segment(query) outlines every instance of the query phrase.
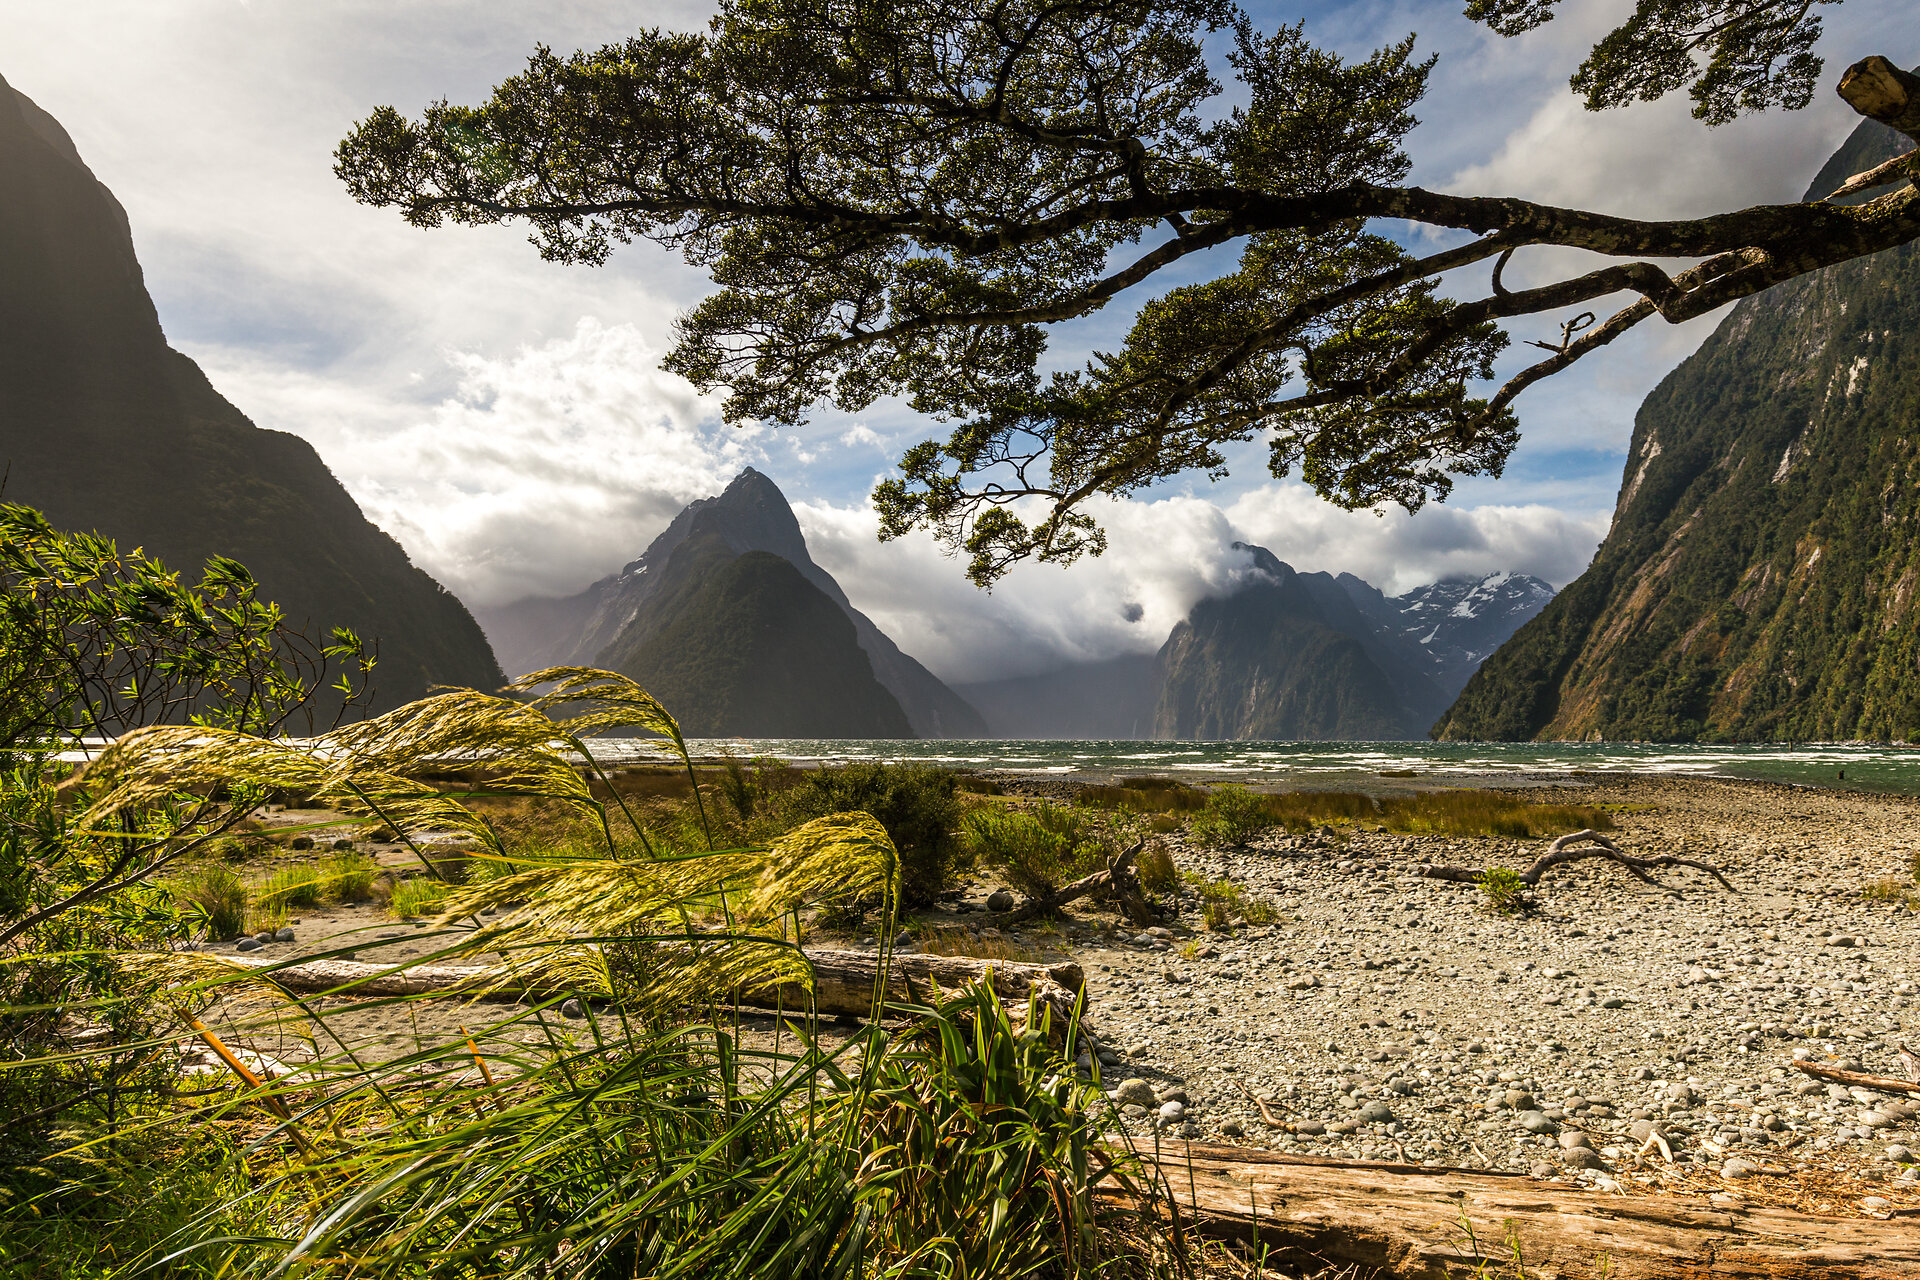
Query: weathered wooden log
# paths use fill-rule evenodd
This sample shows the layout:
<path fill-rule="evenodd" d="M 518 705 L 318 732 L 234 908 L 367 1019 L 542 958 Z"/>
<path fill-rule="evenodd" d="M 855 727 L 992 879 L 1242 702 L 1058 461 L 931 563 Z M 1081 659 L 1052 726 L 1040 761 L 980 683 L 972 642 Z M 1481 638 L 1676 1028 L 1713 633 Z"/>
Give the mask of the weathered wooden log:
<path fill-rule="evenodd" d="M 1792 1065 L 1808 1075 L 1842 1084 L 1886 1092 L 1920 1094 L 1920 1082 L 1911 1081 L 1830 1067 L 1806 1061 L 1795 1061 Z"/>
<path fill-rule="evenodd" d="M 1684 866 L 1711 874 L 1724 888 L 1734 888 L 1718 868 L 1706 863 L 1670 854 L 1642 857 L 1624 853 L 1608 838 L 1589 828 L 1558 837 L 1518 878 L 1529 888 L 1536 888 L 1546 872 L 1556 866 L 1587 859 L 1600 858 L 1619 864 L 1643 882 L 1658 886 L 1659 882 L 1648 872 L 1661 867 Z M 1480 883 L 1484 869 L 1431 865 L 1421 869 L 1424 877 L 1463 883 Z"/>
<path fill-rule="evenodd" d="M 251 956 L 225 957 L 240 966 L 272 970 L 267 976 L 280 987 L 302 994 L 333 992 L 358 997 L 469 995 L 509 999 L 565 993 L 557 988 L 546 992 L 510 976 L 497 966 L 390 965 L 332 959 L 289 963 Z M 890 1002 L 925 998 L 933 982 L 947 990 L 990 978 L 1003 1000 L 1022 1001 L 1035 991 L 1058 1008 L 1068 1007 L 1085 986 L 1079 965 L 1068 962 L 1046 965 L 919 954 L 892 955 L 886 997 Z M 823 1015 L 863 1015 L 869 1013 L 879 971 L 878 953 L 819 950 L 805 953 L 814 970 L 813 1006 Z M 798 1011 L 808 1008 L 808 993 L 794 985 L 782 989 L 738 994 L 734 1002 L 746 1007 Z"/>
<path fill-rule="evenodd" d="M 1920 1274 L 1920 1222 L 1858 1218 L 1827 1218 L 1762 1207 L 1724 1209 L 1677 1197 L 1605 1194 L 1521 1177 L 1362 1162 L 1303 1161 L 1285 1155 L 1195 1143 L 1185 1153 L 1162 1149 L 1157 1170 L 1184 1219 L 1206 1236 L 1268 1248 L 1267 1266 L 1281 1273 L 1345 1269 L 1402 1280 L 1427 1280 L 1523 1274 L 1531 1280 L 1670 1280 L 1888 1280 Z"/>

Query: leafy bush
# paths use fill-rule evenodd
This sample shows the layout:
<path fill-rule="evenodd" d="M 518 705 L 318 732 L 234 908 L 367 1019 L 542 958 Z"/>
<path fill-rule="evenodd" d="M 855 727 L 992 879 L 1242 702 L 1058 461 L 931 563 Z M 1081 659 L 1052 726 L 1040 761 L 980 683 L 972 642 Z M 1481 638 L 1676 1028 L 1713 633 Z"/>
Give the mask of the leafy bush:
<path fill-rule="evenodd" d="M 1112 842 L 1105 829 L 1083 813 L 1068 806 L 1043 804 L 1026 810 L 984 804 L 967 812 L 964 824 L 967 842 L 974 855 L 1004 868 L 1013 885 L 1031 897 L 1040 898 L 1053 894 L 1063 885 L 1094 872 L 1113 854 Z"/>
<path fill-rule="evenodd" d="M 1483 871 L 1476 881 L 1485 895 L 1491 909 L 1502 915 L 1516 915 L 1525 909 L 1528 889 L 1519 872 L 1504 866 L 1492 866 Z"/>
<path fill-rule="evenodd" d="M 1191 827 L 1194 836 L 1205 844 L 1243 848 L 1258 835 L 1276 825 L 1279 821 L 1266 797 L 1255 794 L 1238 784 L 1226 784 L 1215 789 Z"/>
<path fill-rule="evenodd" d="M 249 896 L 246 884 L 233 870 L 222 864 L 210 864 L 196 868 L 175 882 L 172 888 L 174 896 L 186 906 L 190 917 L 211 941 L 228 941 L 240 936 L 245 930 Z"/>
<path fill-rule="evenodd" d="M 909 908 L 930 906 L 956 879 L 965 851 L 957 834 L 963 816 L 953 772 L 923 765 L 862 762 L 811 771 L 791 792 L 789 817 L 806 820 L 844 812 L 866 812 L 882 824 L 898 852 L 901 866 L 903 904 Z"/>

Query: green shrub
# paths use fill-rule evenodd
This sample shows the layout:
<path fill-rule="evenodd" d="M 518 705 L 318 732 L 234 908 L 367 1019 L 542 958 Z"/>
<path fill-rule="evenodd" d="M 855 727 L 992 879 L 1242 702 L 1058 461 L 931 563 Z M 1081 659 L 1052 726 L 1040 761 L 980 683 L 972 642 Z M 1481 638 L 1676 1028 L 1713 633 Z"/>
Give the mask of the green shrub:
<path fill-rule="evenodd" d="M 401 918 L 412 918 L 436 911 L 449 895 L 450 887 L 444 882 L 427 876 L 419 876 L 402 881 L 395 888 L 389 903 L 390 913 Z"/>
<path fill-rule="evenodd" d="M 210 864 L 195 869 L 173 884 L 172 893 L 211 941 L 229 941 L 242 935 L 247 922 L 248 892 L 246 883 L 225 864 Z"/>
<path fill-rule="evenodd" d="M 1041 805 L 1029 810 L 983 805 L 968 812 L 964 821 L 965 838 L 974 855 L 1004 868 L 1010 883 L 1033 898 L 1049 896 L 1065 884 L 1096 871 L 1112 853 L 1112 843 L 1103 829 L 1085 814 L 1065 805 Z"/>
<path fill-rule="evenodd" d="M 1504 866 L 1491 866 L 1481 873 L 1476 882 L 1484 893 L 1492 910 L 1501 915 L 1515 915 L 1526 908 L 1527 887 L 1519 872 Z"/>
<path fill-rule="evenodd" d="M 798 822 L 839 812 L 866 812 L 881 823 L 898 851 L 902 872 L 904 905 L 910 908 L 932 906 L 941 891 L 953 884 L 965 853 L 957 833 L 963 815 L 952 772 L 928 766 L 861 762 L 811 771 L 791 792 L 789 816 Z"/>
<path fill-rule="evenodd" d="M 380 872 L 378 864 L 370 858 L 357 852 L 347 851 L 336 854 L 326 865 L 321 880 L 325 897 L 342 902 L 363 902 L 373 897 L 373 884 Z"/>
<path fill-rule="evenodd" d="M 1193 835 L 1205 844 L 1243 848 L 1258 835 L 1276 825 L 1279 821 L 1265 796 L 1256 795 L 1240 784 L 1228 784 L 1216 788 L 1192 826 Z"/>

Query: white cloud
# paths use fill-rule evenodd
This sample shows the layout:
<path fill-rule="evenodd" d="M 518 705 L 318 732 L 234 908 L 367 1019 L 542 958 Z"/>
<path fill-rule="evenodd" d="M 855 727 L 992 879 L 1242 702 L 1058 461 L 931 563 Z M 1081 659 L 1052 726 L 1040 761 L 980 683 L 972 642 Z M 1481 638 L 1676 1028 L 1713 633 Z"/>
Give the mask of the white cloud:
<path fill-rule="evenodd" d="M 875 541 L 876 517 L 866 508 L 812 502 L 795 505 L 812 554 L 896 642 L 947 680 L 966 681 L 1035 673 L 1074 661 L 1154 650 L 1199 598 L 1230 590 L 1248 562 L 1230 550 L 1234 541 L 1256 542 L 1302 571 L 1353 572 L 1392 594 L 1447 576 L 1509 570 L 1533 573 L 1560 585 L 1579 573 L 1606 529 L 1607 512 L 1568 513 L 1546 505 L 1431 508 L 1412 518 L 1397 509 L 1385 516 L 1339 511 L 1298 484 L 1270 483 L 1222 507 L 1196 497 L 1099 503 L 1093 510 L 1109 532 L 1109 551 L 1069 567 L 1023 565 L 984 596 L 965 580 L 962 563 L 944 556 L 932 539 L 919 535 L 883 545 Z"/>
<path fill-rule="evenodd" d="M 395 407 L 369 395 L 356 396 L 328 380 L 275 368 L 234 364 L 220 367 L 215 379 L 243 407 L 264 420 L 292 425 L 316 445 L 373 520 L 399 538 L 418 562 L 472 604 L 485 605 L 532 595 L 567 595 L 635 555 L 684 504 L 718 491 L 740 467 L 759 459 L 763 432 L 720 426 L 716 411 L 682 380 L 658 370 L 659 353 L 630 325 L 607 326 L 588 316 L 569 335 L 501 357 L 454 351 L 443 359 L 457 387 L 434 405 Z"/>

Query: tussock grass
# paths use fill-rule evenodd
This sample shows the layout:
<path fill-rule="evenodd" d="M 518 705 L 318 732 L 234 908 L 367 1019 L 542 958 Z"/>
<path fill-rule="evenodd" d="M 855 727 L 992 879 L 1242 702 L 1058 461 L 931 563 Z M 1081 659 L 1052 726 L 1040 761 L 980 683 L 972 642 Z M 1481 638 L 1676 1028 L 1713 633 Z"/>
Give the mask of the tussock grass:
<path fill-rule="evenodd" d="M 394 888 L 387 905 L 390 913 L 402 919 L 411 919 L 438 912 L 445 904 L 451 891 L 449 884 L 425 875 L 401 880 Z"/>
<path fill-rule="evenodd" d="M 1249 895 L 1241 885 L 1226 879 L 1212 879 L 1193 873 L 1188 873 L 1182 877 L 1200 893 L 1203 925 L 1208 931 L 1217 932 L 1229 930 L 1238 922 L 1253 926 L 1273 924 L 1279 917 L 1278 909 L 1270 900 Z"/>
<path fill-rule="evenodd" d="M 375 880 L 381 873 L 379 865 L 371 858 L 354 851 L 341 851 L 324 864 L 323 880 L 325 896 L 330 899 L 345 903 L 366 901 L 373 897 Z"/>
<path fill-rule="evenodd" d="M 1601 807 L 1533 803 L 1491 791 L 1449 790 L 1376 798 L 1357 792 L 1303 791 L 1260 796 L 1234 784 L 1218 787 L 1194 826 L 1195 835 L 1208 843 L 1244 845 L 1264 830 L 1277 826 L 1297 835 L 1325 825 L 1342 831 L 1358 826 L 1377 826 L 1393 832 L 1466 837 L 1545 838 L 1583 829 L 1612 830 L 1616 825 L 1611 814 Z"/>
<path fill-rule="evenodd" d="M 1191 813 L 1200 810 L 1207 804 L 1208 795 L 1204 790 L 1176 780 L 1154 777 L 1121 777 L 1113 785 L 1088 786 L 1075 797 L 1076 803 L 1094 808 L 1125 811 L 1141 814 Z"/>
<path fill-rule="evenodd" d="M 249 897 L 247 885 L 232 869 L 223 864 L 215 863 L 195 868 L 169 886 L 172 895 L 186 910 L 211 941 L 228 941 L 240 936 L 245 930 Z"/>
<path fill-rule="evenodd" d="M 1159 895 L 1171 892 L 1180 884 L 1179 874 L 1169 851 L 1163 844 L 1156 842 L 1144 849 L 1135 862 L 1136 878 L 1142 890 L 1148 894 Z"/>
<path fill-rule="evenodd" d="M 1026 963 L 1036 962 L 1041 958 L 1038 949 L 1005 937 L 975 937 L 959 926 L 935 929 L 920 929 L 912 935 L 917 949 L 924 954 Z"/>
<path fill-rule="evenodd" d="M 325 867 L 308 865 L 282 868 L 271 873 L 255 894 L 255 903 L 260 910 L 285 914 L 290 908 L 309 908 L 318 906 L 328 894 L 328 876 Z"/>

